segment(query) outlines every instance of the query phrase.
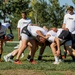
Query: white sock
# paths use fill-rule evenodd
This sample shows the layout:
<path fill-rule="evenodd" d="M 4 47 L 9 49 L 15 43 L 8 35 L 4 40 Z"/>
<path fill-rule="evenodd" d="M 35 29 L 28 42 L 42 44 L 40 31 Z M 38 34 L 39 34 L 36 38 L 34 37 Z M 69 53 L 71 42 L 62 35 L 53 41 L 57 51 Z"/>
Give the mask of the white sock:
<path fill-rule="evenodd" d="M 55 62 L 58 62 L 59 60 L 60 59 L 56 56 L 53 58 L 55 58 Z"/>
<path fill-rule="evenodd" d="M 9 57 L 13 54 L 11 53 L 10 53 L 5 56 Z"/>

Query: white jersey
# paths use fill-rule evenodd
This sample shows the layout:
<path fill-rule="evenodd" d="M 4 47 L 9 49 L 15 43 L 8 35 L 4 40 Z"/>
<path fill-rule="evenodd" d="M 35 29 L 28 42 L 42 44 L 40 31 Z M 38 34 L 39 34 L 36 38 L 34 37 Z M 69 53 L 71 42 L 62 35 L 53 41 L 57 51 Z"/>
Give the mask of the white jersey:
<path fill-rule="evenodd" d="M 46 35 L 50 35 L 50 37 L 48 39 L 49 42 L 54 42 L 55 36 L 58 34 L 52 30 L 51 30 L 49 31 L 48 31 Z"/>
<path fill-rule="evenodd" d="M 50 37 L 48 39 L 49 42 L 54 42 L 55 37 L 58 37 L 61 33 L 63 29 L 58 29 L 57 32 L 56 32 L 52 30 L 51 30 L 46 34 L 48 35 L 49 33 Z M 60 40 L 61 40 L 61 39 L 60 38 Z"/>
<path fill-rule="evenodd" d="M 56 36 L 57 37 L 60 35 L 63 29 L 59 28 L 61 29 L 58 29 L 56 33 L 57 33 Z"/>
<path fill-rule="evenodd" d="M 17 28 L 20 28 L 20 34 L 23 28 L 24 27 L 31 24 L 32 23 L 30 19 L 23 19 L 23 18 L 19 20 L 18 23 Z"/>
<path fill-rule="evenodd" d="M 47 31 L 42 28 L 38 26 L 28 26 L 28 28 L 27 28 L 29 32 L 30 32 L 32 36 L 36 37 L 38 34 L 35 32 L 38 30 L 40 30 L 44 36 L 45 35 L 47 34 Z"/>
<path fill-rule="evenodd" d="M 3 35 L 6 34 L 6 30 L 7 28 L 5 26 L 1 25 L 0 34 L 1 37 Z"/>
<path fill-rule="evenodd" d="M 68 15 L 67 13 L 64 17 L 64 19 L 63 23 L 66 24 L 66 29 L 67 27 L 72 34 L 72 31 L 74 35 L 75 27 L 75 14 L 72 14 L 72 15 L 68 13 Z"/>
<path fill-rule="evenodd" d="M 1 24 L 7 28 L 11 25 L 8 23 L 3 23 Z"/>

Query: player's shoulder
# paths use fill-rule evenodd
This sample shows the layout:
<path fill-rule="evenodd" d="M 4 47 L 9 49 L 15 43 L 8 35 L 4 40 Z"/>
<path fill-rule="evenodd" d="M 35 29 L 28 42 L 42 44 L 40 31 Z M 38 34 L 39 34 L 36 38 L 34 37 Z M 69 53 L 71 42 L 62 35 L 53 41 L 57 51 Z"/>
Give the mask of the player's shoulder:
<path fill-rule="evenodd" d="M 70 16 L 69 12 L 68 14 L 67 12 L 64 17 L 66 18 Z"/>
<path fill-rule="evenodd" d="M 66 12 L 65 16 L 69 16 L 71 14 L 67 13 Z"/>
<path fill-rule="evenodd" d="M 2 25 L 2 28 L 6 28 L 6 26 Z"/>
<path fill-rule="evenodd" d="M 17 21 L 19 22 L 23 21 L 23 18 L 22 18 Z"/>
<path fill-rule="evenodd" d="M 27 21 L 31 21 L 31 19 L 30 18 L 26 18 Z"/>
<path fill-rule="evenodd" d="M 73 16 L 75 16 L 75 13 L 73 13 Z"/>

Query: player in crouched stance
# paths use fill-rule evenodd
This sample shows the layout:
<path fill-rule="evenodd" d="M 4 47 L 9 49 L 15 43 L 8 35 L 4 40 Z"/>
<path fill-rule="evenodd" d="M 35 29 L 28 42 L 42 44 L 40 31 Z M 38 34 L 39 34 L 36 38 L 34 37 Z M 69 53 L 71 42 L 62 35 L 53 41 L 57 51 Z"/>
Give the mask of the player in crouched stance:
<path fill-rule="evenodd" d="M 3 51 L 3 42 L 6 41 L 7 41 L 14 38 L 12 34 L 6 35 L 6 33 L 7 27 L 2 25 L 0 22 L 0 63 L 2 61 L 1 58 Z M 11 33 L 11 32 L 10 31 L 10 33 Z"/>
<path fill-rule="evenodd" d="M 36 49 L 36 43 L 35 39 L 40 41 L 41 42 L 45 42 L 46 38 L 45 40 L 46 31 L 42 28 L 37 26 L 26 26 L 22 33 L 21 34 L 22 45 L 17 49 L 5 56 L 7 58 L 5 60 L 7 63 L 8 59 L 7 60 L 8 57 L 12 58 L 16 55 L 17 55 L 16 59 L 14 63 L 18 64 L 22 64 L 21 63 L 19 60 L 22 53 L 27 47 L 28 45 L 28 41 L 29 43 L 30 41 L 32 45 L 31 50 L 31 55 L 30 62 L 33 64 L 37 63 L 33 61 L 35 60 L 33 60 L 34 58 L 35 53 Z M 39 34 L 40 37 L 39 38 L 37 37 Z M 31 42 L 31 41 L 32 41 L 33 42 Z"/>

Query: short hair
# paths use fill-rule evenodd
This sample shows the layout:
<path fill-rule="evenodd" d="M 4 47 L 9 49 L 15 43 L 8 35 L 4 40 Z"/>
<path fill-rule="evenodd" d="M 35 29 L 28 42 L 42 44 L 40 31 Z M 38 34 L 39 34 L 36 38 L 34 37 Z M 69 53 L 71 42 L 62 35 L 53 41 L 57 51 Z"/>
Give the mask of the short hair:
<path fill-rule="evenodd" d="M 21 12 L 26 15 L 27 13 L 24 11 Z"/>
<path fill-rule="evenodd" d="M 73 6 L 69 6 L 68 5 L 67 10 L 73 10 L 75 8 Z"/>

